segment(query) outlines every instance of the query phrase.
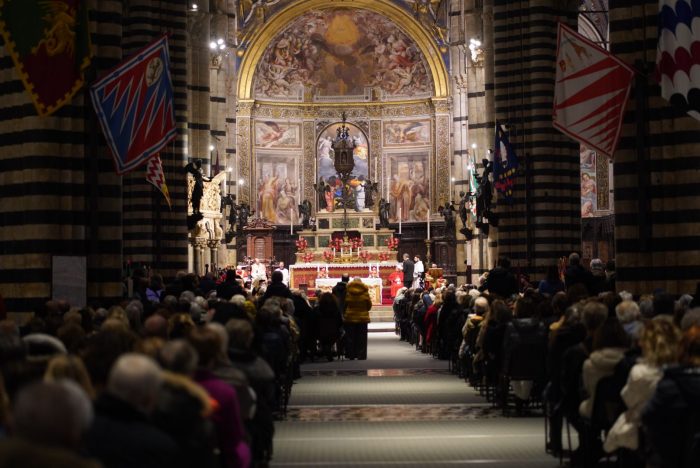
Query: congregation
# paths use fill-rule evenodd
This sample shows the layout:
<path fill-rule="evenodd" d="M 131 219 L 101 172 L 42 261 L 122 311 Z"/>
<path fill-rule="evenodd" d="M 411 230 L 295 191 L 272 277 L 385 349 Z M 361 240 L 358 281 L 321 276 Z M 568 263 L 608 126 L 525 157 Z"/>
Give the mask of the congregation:
<path fill-rule="evenodd" d="M 294 380 L 300 377 L 300 363 L 320 359 L 367 359 L 367 327 L 371 305 L 366 284 L 345 276 L 329 294 L 317 291 L 310 301 L 303 291 L 288 289 L 281 271 L 272 272 L 269 284 L 255 287 L 230 271 L 221 278 L 181 273 L 167 286 L 159 275 L 135 270 L 132 297 L 108 309 L 97 307 L 76 308 L 64 301 L 48 301 L 28 322 L 19 324 L 0 314 L 0 467 L 20 466 L 123 467 L 191 466 L 264 467 L 272 461 L 275 421 L 284 418 Z M 480 285 L 428 285 L 407 280 L 392 302 L 398 335 L 424 353 L 448 362 L 451 369 L 507 415 L 543 414 L 546 424 L 546 451 L 559 458 L 569 457 L 572 466 L 595 466 L 603 458 L 613 456 L 622 467 L 697 467 L 700 407 L 700 295 L 675 297 L 660 291 L 639 297 L 615 289 L 614 264 L 592 260 L 590 270 L 583 267 L 577 254 L 570 255 L 565 271 L 552 266 L 536 285 L 514 275 L 507 258 L 499 259 L 498 266 L 480 278 Z"/>
<path fill-rule="evenodd" d="M 462 378 L 506 415 L 543 414 L 545 421 L 546 450 L 562 462 L 567 458 L 571 466 L 589 467 L 614 458 L 617 467 L 700 467 L 700 292 L 677 298 L 660 290 L 638 297 L 624 291 L 616 292 L 614 264 L 593 259 L 589 270 L 583 267 L 578 254 L 572 253 L 563 271 L 552 265 L 543 279 L 534 285 L 514 274 L 507 258 L 499 259 L 498 266 L 480 278 L 480 284 L 424 290 L 401 288 L 393 303 L 397 335 L 423 352 L 448 361 L 452 372 Z M 578 444 L 570 435 L 578 433 Z"/>
<path fill-rule="evenodd" d="M 238 277 L 232 269 L 218 281 L 211 273 L 201 277 L 181 272 L 172 283 L 165 285 L 161 276 L 137 269 L 132 274 L 133 294 L 121 304 L 106 308 L 95 307 L 75 308 L 65 301 L 47 301 L 26 323 L 16 324 L 0 307 L 0 467 L 222 467 L 265 467 L 273 457 L 274 422 L 284 417 L 294 379 L 298 378 L 300 361 L 315 358 L 320 351 L 331 360 L 338 349 L 338 338 L 345 334 L 357 341 L 357 358 L 365 359 L 370 302 L 366 285 L 348 278 L 333 292 L 320 295 L 313 308 L 303 292 L 287 288 L 282 270 L 272 272 L 270 284 L 251 291 L 252 285 Z M 345 304 L 342 315 L 338 302 Z"/>

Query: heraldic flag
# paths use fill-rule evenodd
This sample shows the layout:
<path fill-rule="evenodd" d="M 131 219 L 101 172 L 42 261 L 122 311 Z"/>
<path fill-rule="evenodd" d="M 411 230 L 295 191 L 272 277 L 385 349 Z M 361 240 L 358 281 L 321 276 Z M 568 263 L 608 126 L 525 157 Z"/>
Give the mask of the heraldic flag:
<path fill-rule="evenodd" d="M 4 40 L 6 50 L 12 59 L 20 77 L 39 115 L 44 116 L 49 115 L 71 100 L 84 84 L 84 70 L 90 65 L 90 47 L 87 14 L 84 1 L 76 0 L 0 0 L 0 33 Z"/>
<path fill-rule="evenodd" d="M 496 127 L 495 146 L 493 158 L 493 162 L 494 186 L 498 192 L 502 194 L 506 200 L 511 200 L 515 183 L 515 178 L 518 166 L 518 159 L 507 136 L 498 122 L 496 122 Z"/>
<path fill-rule="evenodd" d="M 172 206 L 168 188 L 166 182 L 161 160 L 158 153 L 148 160 L 146 172 L 146 180 L 160 190 L 164 196 L 171 210 Z"/>
<path fill-rule="evenodd" d="M 686 112 L 694 118 L 700 120 L 700 5 L 698 1 L 680 0 L 660 0 L 660 10 L 658 15 L 659 35 L 657 46 L 656 71 L 656 80 L 660 83 L 662 96 L 674 106 Z"/>
<path fill-rule="evenodd" d="M 169 67 L 169 58 L 167 36 L 163 36 L 142 49 L 98 81 L 90 88 L 94 107 L 113 157 L 117 174 L 123 174 L 138 167 L 162 149 L 176 134 L 173 103 L 173 93 Z"/>
<path fill-rule="evenodd" d="M 563 133 L 608 157 L 612 157 L 618 142 L 623 116 L 630 92 L 635 70 L 575 31 L 560 23 L 558 30 L 555 91 L 553 113 L 553 126 Z"/>

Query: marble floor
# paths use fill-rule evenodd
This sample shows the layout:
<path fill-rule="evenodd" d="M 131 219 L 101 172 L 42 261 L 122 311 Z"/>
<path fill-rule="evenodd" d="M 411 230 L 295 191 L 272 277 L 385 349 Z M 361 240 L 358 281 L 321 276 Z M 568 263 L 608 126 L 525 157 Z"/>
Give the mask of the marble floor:
<path fill-rule="evenodd" d="M 275 450 L 272 467 L 379 467 L 402 466 L 439 467 L 469 466 L 508 467 L 557 467 L 559 462 L 544 452 L 544 425 L 542 417 L 505 418 L 459 378 L 449 373 L 446 361 L 440 361 L 419 352 L 390 332 L 374 332 L 369 335 L 368 357 L 367 361 L 320 361 L 302 365 L 302 377 L 294 386 L 286 420 L 276 423 Z"/>

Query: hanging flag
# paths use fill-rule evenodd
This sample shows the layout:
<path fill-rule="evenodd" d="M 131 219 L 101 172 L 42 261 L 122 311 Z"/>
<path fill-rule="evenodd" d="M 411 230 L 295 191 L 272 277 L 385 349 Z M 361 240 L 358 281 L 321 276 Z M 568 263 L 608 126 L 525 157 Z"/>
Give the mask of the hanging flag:
<path fill-rule="evenodd" d="M 496 128 L 495 145 L 493 157 L 493 168 L 494 186 L 498 192 L 502 194 L 506 200 L 511 200 L 518 166 L 518 159 L 507 136 L 497 121 Z"/>
<path fill-rule="evenodd" d="M 634 70 L 623 62 L 567 26 L 559 22 L 557 48 L 555 92 L 553 111 L 553 126 L 570 137 L 603 154 L 612 157 L 618 142 L 620 130 L 634 75 Z"/>
<path fill-rule="evenodd" d="M 700 45 L 700 28 L 693 28 L 696 19 L 700 22 L 700 6 L 697 1 L 679 0 L 661 0 L 659 4 L 660 8 L 658 16 L 659 34 L 658 39 L 655 76 L 661 87 L 661 95 L 675 107 L 683 110 L 696 119 L 700 120 L 700 77 L 695 67 L 700 64 L 700 57 L 697 50 Z"/>
<path fill-rule="evenodd" d="M 146 172 L 146 180 L 160 190 L 164 196 L 171 210 L 172 208 L 171 201 L 168 188 L 166 183 L 161 160 L 159 154 L 156 154 L 148 160 Z"/>
<path fill-rule="evenodd" d="M 46 116 L 51 114 L 71 100 L 84 84 L 84 71 L 90 64 L 90 45 L 86 6 L 79 0 L 0 0 L 0 31 L 8 54 L 12 59 L 20 77 L 39 115 Z"/>
<path fill-rule="evenodd" d="M 116 172 L 123 175 L 141 165 L 164 147 L 176 134 L 173 103 L 173 92 L 169 68 L 170 64 L 169 59 L 167 36 L 163 36 L 136 53 L 94 84 L 91 88 L 93 104 L 114 160 Z"/>

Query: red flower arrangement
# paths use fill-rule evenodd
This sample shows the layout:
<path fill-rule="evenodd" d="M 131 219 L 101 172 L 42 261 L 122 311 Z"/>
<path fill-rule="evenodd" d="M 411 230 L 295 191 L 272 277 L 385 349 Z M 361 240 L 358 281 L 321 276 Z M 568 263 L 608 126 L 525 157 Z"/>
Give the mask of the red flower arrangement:
<path fill-rule="evenodd" d="M 304 238 L 299 238 L 295 243 L 298 251 L 303 253 L 308 246 L 308 243 L 306 239 Z"/>
<path fill-rule="evenodd" d="M 387 252 L 379 252 L 379 254 L 378 256 L 380 261 L 388 261 L 390 256 L 391 255 Z"/>
<path fill-rule="evenodd" d="M 330 241 L 328 247 L 332 249 L 333 248 L 337 249 L 335 250 L 340 250 L 342 245 L 342 240 L 339 238 L 335 238 Z"/>
<path fill-rule="evenodd" d="M 386 243 L 390 250 L 397 250 L 399 245 L 399 239 L 395 237 L 391 237 L 386 239 Z"/>
<path fill-rule="evenodd" d="M 334 254 L 332 250 L 326 250 L 323 252 L 323 256 L 327 263 L 328 262 L 332 262 L 334 259 Z"/>
<path fill-rule="evenodd" d="M 364 242 L 362 238 L 358 237 L 350 239 L 352 249 L 356 249 L 364 246 Z"/>
<path fill-rule="evenodd" d="M 302 259 L 305 263 L 309 263 L 313 261 L 314 257 L 314 253 L 312 252 L 308 252 L 302 255 Z"/>
<path fill-rule="evenodd" d="M 370 256 L 370 252 L 364 250 L 359 253 L 359 257 L 363 262 L 367 262 Z"/>

